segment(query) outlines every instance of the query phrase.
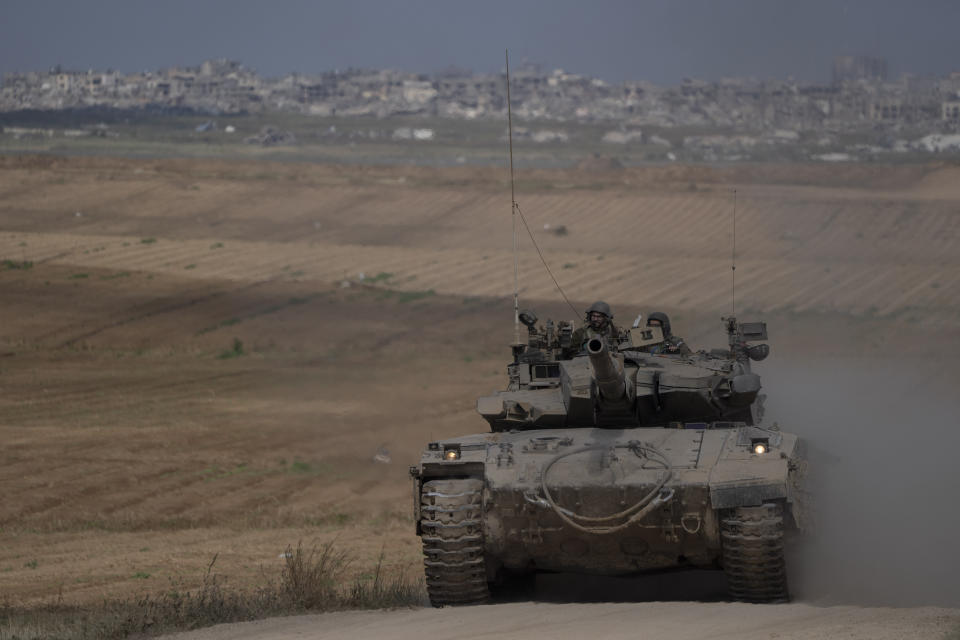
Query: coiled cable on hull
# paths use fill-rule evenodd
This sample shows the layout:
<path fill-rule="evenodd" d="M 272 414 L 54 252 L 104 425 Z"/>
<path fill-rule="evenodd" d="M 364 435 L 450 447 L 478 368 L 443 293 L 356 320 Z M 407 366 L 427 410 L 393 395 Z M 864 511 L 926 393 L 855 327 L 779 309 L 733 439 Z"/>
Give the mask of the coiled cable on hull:
<path fill-rule="evenodd" d="M 656 508 L 672 499 L 674 493 L 672 489 L 664 493 L 663 488 L 672 476 L 672 467 L 668 458 L 653 445 L 637 441 L 616 445 L 612 448 L 623 448 L 631 450 L 636 456 L 661 464 L 664 472 L 653 488 L 638 501 L 626 509 L 614 514 L 594 517 L 575 513 L 557 505 L 548 487 L 547 478 L 550 469 L 562 459 L 591 451 L 610 449 L 605 445 L 593 445 L 577 449 L 557 456 L 546 465 L 541 475 L 541 487 L 546 501 L 553 510 L 566 524 L 581 532 L 599 535 L 611 534 L 622 530 L 643 518 Z M 616 523 L 619 519 L 624 521 Z"/>

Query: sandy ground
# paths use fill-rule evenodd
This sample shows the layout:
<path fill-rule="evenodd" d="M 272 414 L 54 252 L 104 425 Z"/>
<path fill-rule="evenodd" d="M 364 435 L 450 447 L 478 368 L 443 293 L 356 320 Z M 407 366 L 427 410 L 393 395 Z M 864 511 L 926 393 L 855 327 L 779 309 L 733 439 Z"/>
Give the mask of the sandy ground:
<path fill-rule="evenodd" d="M 11 157 L 0 159 L 0 483 L 0 600 L 14 605 L 62 600 L 81 603 L 197 585 L 215 555 L 215 570 L 230 584 L 251 588 L 277 577 L 287 546 L 333 541 L 349 550 L 361 578 L 383 551 L 389 571 L 421 572 L 419 541 L 413 533 L 407 471 L 425 441 L 484 429 L 474 410 L 474 397 L 502 385 L 511 332 L 510 206 L 501 170 L 327 167 L 318 165 Z M 773 355 L 761 368 L 774 417 L 822 451 L 829 537 L 814 543 L 794 573 L 800 607 L 762 609 L 764 618 L 780 611 L 800 627 L 826 610 L 829 623 L 856 629 L 860 619 L 895 620 L 897 610 L 851 609 L 845 605 L 960 606 L 954 543 L 960 474 L 951 451 L 958 449 L 955 359 L 960 351 L 960 172 L 948 166 L 899 168 L 650 168 L 601 173 L 521 172 L 518 199 L 552 269 L 578 310 L 601 296 L 613 303 L 620 321 L 661 308 L 694 346 L 722 346 L 719 316 L 730 311 L 731 188 L 737 188 L 737 313 L 769 322 Z M 520 297 L 543 317 L 573 318 L 525 239 Z M 397 613 L 415 626 L 482 615 L 499 623 L 525 616 L 523 604 L 503 608 Z M 641 611 L 667 616 L 676 605 L 588 605 L 582 617 L 626 621 Z M 388 624 L 382 614 L 335 614 L 338 625 Z M 542 605 L 528 610 L 555 620 L 578 618 L 563 607 Z M 727 605 L 729 624 L 749 622 L 738 605 L 711 602 L 703 615 Z M 920 608 L 902 614 L 916 624 L 933 624 L 940 612 Z M 696 633 L 696 619 L 678 619 L 677 638 Z"/>
<path fill-rule="evenodd" d="M 512 638 L 561 640 L 586 638 L 701 640 L 705 639 L 758 640 L 782 639 L 831 640 L 835 639 L 866 640 L 939 639 L 956 630 L 960 615 L 956 609 L 920 608 L 906 609 L 841 606 L 819 607 L 805 604 L 757 605 L 726 603 L 643 602 L 639 603 L 548 604 L 522 603 L 481 606 L 456 609 L 334 613 L 227 625 L 166 637 L 181 640 L 259 640 L 388 638 L 406 640 L 429 637 L 438 640 L 461 640 L 491 638 Z"/>

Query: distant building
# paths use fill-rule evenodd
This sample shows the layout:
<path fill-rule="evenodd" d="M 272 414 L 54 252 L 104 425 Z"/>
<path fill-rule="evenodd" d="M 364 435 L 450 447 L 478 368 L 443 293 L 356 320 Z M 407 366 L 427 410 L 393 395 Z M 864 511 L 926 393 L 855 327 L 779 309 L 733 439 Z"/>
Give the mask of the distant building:
<path fill-rule="evenodd" d="M 941 104 L 941 116 L 944 121 L 953 122 L 960 122 L 960 101 L 948 101 Z"/>
<path fill-rule="evenodd" d="M 833 81 L 834 85 L 863 80 L 875 82 L 886 82 L 888 74 L 887 61 L 882 58 L 863 56 L 839 56 L 834 58 L 833 69 Z"/>

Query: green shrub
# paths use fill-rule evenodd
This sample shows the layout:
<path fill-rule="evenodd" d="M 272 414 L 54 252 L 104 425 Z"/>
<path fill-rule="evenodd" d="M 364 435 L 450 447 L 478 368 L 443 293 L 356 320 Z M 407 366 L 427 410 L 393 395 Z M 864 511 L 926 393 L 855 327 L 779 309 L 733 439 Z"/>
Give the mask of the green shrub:
<path fill-rule="evenodd" d="M 10 259 L 4 259 L 0 264 L 0 270 L 28 270 L 33 268 L 33 262 L 28 260 L 18 261 L 8 260 Z"/>
<path fill-rule="evenodd" d="M 221 352 L 218 357 L 221 359 L 226 359 L 235 358 L 244 355 L 244 347 L 243 343 L 240 339 L 235 337 L 231 348 Z"/>

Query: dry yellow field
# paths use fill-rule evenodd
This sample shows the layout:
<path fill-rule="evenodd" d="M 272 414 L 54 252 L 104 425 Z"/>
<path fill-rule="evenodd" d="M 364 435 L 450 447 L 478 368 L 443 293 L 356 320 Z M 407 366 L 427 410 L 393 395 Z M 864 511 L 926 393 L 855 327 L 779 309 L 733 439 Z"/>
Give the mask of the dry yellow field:
<path fill-rule="evenodd" d="M 210 161 L 0 157 L 0 442 L 0 599 L 18 605 L 62 599 L 81 603 L 196 584 L 216 554 L 216 570 L 232 584 L 250 586 L 277 575 L 286 546 L 334 540 L 354 555 L 357 572 L 368 570 L 382 549 L 391 570 L 420 571 L 419 541 L 413 533 L 407 469 L 427 440 L 483 430 L 473 398 L 500 385 L 512 331 L 511 207 L 505 172 L 486 169 L 373 168 Z M 520 173 L 517 200 L 554 273 L 578 308 L 600 297 L 613 304 L 621 323 L 659 308 L 671 313 L 676 327 L 697 347 L 723 344 L 718 318 L 729 311 L 733 189 L 737 195 L 737 311 L 770 322 L 774 357 L 846 356 L 871 363 L 891 353 L 924 360 L 952 385 L 959 380 L 951 361 L 960 350 L 960 169 L 953 167 L 668 167 L 603 172 L 533 171 Z M 521 238 L 521 298 L 540 313 L 571 318 L 526 236 Z M 388 464 L 373 460 L 388 450 Z"/>

